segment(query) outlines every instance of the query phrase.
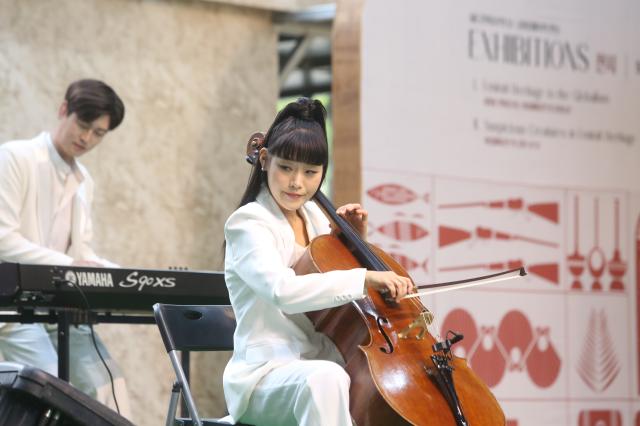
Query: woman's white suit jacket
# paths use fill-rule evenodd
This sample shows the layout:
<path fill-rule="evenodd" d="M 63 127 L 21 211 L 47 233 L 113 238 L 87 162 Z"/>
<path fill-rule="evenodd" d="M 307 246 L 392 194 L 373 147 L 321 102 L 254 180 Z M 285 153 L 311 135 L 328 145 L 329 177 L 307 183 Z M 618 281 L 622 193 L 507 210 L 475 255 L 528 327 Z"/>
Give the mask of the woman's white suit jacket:
<path fill-rule="evenodd" d="M 226 250 L 225 255 L 225 278 L 237 322 L 234 338 L 234 353 L 225 370 L 223 378 L 225 398 L 230 415 L 237 421 L 245 411 L 253 389 L 259 380 L 272 369 L 295 359 L 323 359 L 333 361 L 343 365 L 342 357 L 328 337 L 316 331 L 304 312 L 338 306 L 364 297 L 365 268 L 296 276 L 292 268 L 295 240 L 293 230 L 267 189 L 263 188 L 256 201 L 239 208 L 230 216 L 225 225 Z M 330 232 L 328 221 L 315 202 L 306 202 L 301 210 L 310 239 Z"/>
<path fill-rule="evenodd" d="M 90 215 L 90 208 L 93 190 L 93 182 L 86 169 L 80 164 L 76 163 L 84 178 L 72 200 L 71 244 L 66 254 L 45 247 L 48 229 L 50 225 L 53 208 L 51 176 L 49 172 L 51 160 L 51 139 L 48 133 L 44 132 L 33 139 L 8 142 L 0 146 L 0 261 L 40 264 L 49 264 L 68 265 L 75 259 L 90 260 L 107 264 L 111 263 L 97 257 L 90 246 L 92 230 Z"/>

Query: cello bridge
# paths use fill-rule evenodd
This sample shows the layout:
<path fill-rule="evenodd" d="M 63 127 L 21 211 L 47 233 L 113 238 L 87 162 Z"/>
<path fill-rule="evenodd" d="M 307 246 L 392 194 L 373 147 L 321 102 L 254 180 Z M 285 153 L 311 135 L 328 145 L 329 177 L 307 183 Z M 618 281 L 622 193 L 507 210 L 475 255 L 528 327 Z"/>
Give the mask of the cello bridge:
<path fill-rule="evenodd" d="M 423 340 L 424 335 L 427 331 L 427 327 L 433 322 L 433 314 L 429 311 L 425 309 L 406 327 L 398 333 L 398 337 L 402 339 L 409 339 L 412 335 L 418 340 Z"/>

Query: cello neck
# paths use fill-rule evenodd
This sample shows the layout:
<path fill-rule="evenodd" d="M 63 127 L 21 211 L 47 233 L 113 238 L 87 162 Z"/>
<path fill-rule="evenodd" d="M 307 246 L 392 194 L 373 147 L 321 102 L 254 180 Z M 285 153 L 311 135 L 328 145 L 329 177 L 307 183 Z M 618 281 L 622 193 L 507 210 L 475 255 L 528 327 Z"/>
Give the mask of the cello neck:
<path fill-rule="evenodd" d="M 368 244 L 364 241 L 357 231 L 353 228 L 349 222 L 337 214 L 334 206 L 319 189 L 314 196 L 315 200 L 329 218 L 338 228 L 342 233 L 341 237 L 347 242 L 349 246 L 353 248 L 353 253 L 363 266 L 370 270 L 383 271 L 391 270 L 370 248 Z"/>

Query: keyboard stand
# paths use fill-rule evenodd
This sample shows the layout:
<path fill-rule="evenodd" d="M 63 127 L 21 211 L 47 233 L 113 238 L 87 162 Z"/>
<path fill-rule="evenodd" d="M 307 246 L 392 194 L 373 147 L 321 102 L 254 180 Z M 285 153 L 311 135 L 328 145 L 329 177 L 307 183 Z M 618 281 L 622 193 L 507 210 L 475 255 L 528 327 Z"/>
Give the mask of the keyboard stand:
<path fill-rule="evenodd" d="M 152 314 L 116 314 L 108 312 L 104 313 L 92 313 L 89 315 L 80 310 L 47 308 L 46 312 L 35 311 L 32 309 L 24 309 L 19 312 L 0 314 L 0 322 L 27 323 L 46 323 L 53 324 L 57 323 L 58 327 L 57 333 L 58 353 L 58 377 L 69 382 L 69 357 L 70 353 L 69 344 L 69 330 L 72 325 L 79 324 L 115 323 L 128 324 L 156 324 Z"/>

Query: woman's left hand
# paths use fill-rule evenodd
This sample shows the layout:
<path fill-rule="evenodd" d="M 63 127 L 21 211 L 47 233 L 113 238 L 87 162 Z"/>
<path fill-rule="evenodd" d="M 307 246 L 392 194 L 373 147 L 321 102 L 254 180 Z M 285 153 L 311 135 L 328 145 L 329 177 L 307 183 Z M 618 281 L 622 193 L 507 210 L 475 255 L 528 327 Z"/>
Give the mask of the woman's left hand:
<path fill-rule="evenodd" d="M 362 239 L 366 240 L 367 233 L 367 229 L 368 213 L 360 204 L 354 203 L 350 203 L 352 204 L 347 204 L 340 207 L 336 210 L 337 214 L 347 220 L 360 235 Z"/>

